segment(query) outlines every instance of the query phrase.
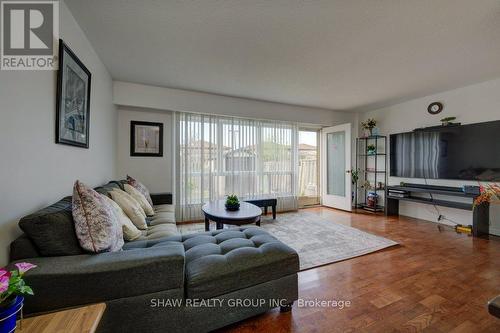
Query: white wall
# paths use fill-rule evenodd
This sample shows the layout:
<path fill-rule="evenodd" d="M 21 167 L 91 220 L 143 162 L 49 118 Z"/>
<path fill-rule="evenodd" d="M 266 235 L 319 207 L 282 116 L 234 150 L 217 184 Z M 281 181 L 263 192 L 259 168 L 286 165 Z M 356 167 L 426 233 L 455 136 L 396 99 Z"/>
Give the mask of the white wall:
<path fill-rule="evenodd" d="M 144 85 L 125 82 L 114 81 L 114 104 L 120 105 L 163 110 L 180 111 L 224 115 L 253 118 L 291 121 L 303 123 L 317 124 L 326 126 L 345 123 L 354 121 L 354 113 L 340 112 L 324 109 L 303 107 L 285 104 L 268 102 L 256 100 L 230 97 L 212 94 Z"/>
<path fill-rule="evenodd" d="M 51 204 L 63 197 L 72 193 L 73 183 L 77 178 L 92 186 L 106 182 L 115 177 L 116 121 L 116 109 L 112 102 L 112 79 L 68 9 L 62 1 L 60 7 L 60 29 L 61 37 L 77 55 L 92 73 L 90 131 L 90 149 L 85 149 L 55 144 L 56 71 L 0 71 L 0 99 L 1 103 L 0 116 L 0 184 L 0 267 L 7 262 L 9 243 L 21 233 L 16 223 L 19 218 L 36 210 Z"/>
<path fill-rule="evenodd" d="M 500 79 L 469 86 L 421 98 L 384 108 L 363 113 L 360 117 L 360 121 L 370 118 L 376 119 L 382 134 L 388 135 L 392 133 L 410 131 L 419 127 L 439 125 L 442 118 L 450 116 L 457 116 L 457 122 L 464 124 L 496 120 L 500 120 Z M 432 221 L 436 221 L 438 214 L 432 206 L 406 202 L 400 202 L 400 214 Z M 448 208 L 438 207 L 441 214 L 452 221 L 463 224 L 471 224 L 472 212 Z M 490 215 L 492 224 L 491 231 L 500 235 L 500 207 L 492 206 Z M 429 184 L 456 186 L 467 184 L 477 185 L 477 183 L 451 180 L 427 180 Z M 427 112 L 427 107 L 430 103 L 437 101 L 444 103 L 444 109 L 439 115 L 432 115 Z M 417 183 L 424 183 L 424 179 L 408 179 L 389 177 L 389 184 L 397 184 L 402 181 Z M 490 153 L 487 147 L 477 147 L 486 153 Z M 490 139 L 498 140 L 498 137 Z"/>
<path fill-rule="evenodd" d="M 150 110 L 146 111 L 134 108 L 121 107 L 118 111 L 118 131 L 117 135 L 118 139 L 117 156 L 117 174 L 119 179 L 123 178 L 128 174 L 144 183 L 152 193 L 169 192 L 173 192 L 172 175 L 173 162 L 172 155 L 172 128 L 173 124 L 172 120 L 173 116 L 171 112 Z M 164 124 L 163 143 L 163 157 L 148 157 L 130 156 L 130 121 L 138 121 L 159 122 Z"/>

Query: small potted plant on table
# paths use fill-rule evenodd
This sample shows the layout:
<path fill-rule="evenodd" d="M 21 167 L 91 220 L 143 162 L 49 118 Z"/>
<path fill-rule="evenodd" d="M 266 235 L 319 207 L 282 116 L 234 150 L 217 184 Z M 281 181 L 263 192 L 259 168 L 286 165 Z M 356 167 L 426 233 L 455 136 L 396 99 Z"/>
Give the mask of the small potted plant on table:
<path fill-rule="evenodd" d="M 11 271 L 1 268 L 0 271 L 0 332 L 13 332 L 16 327 L 16 320 L 17 314 L 22 308 L 24 299 L 23 295 L 33 295 L 33 292 L 31 288 L 25 284 L 23 277 L 26 272 L 31 269 L 36 267 L 36 265 L 22 262 L 24 263 L 15 263 L 16 270 Z"/>
<path fill-rule="evenodd" d="M 240 203 L 238 197 L 235 195 L 229 195 L 226 200 L 225 206 L 227 211 L 235 211 L 239 210 L 240 206 Z"/>

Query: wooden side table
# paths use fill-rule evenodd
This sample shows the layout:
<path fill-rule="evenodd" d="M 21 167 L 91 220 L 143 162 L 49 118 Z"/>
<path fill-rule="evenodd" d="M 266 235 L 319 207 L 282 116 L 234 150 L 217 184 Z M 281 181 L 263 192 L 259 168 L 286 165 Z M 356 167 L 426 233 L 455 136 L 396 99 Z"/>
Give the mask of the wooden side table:
<path fill-rule="evenodd" d="M 18 320 L 16 332 L 25 333 L 78 333 L 94 333 L 106 308 L 105 302 L 91 305 L 60 311 L 23 319 L 22 323 Z"/>

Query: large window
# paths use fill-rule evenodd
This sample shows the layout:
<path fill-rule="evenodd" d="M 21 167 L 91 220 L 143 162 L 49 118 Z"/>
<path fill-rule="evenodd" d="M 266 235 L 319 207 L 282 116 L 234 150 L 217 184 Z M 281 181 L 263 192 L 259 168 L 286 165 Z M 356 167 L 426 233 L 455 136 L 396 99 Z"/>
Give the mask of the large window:
<path fill-rule="evenodd" d="M 178 150 L 178 169 L 179 183 L 177 200 L 180 208 L 180 220 L 190 220 L 200 218 L 200 205 L 208 201 L 222 198 L 226 195 L 235 194 L 244 198 L 259 196 L 270 196 L 278 198 L 278 206 L 284 209 L 295 209 L 297 205 L 296 194 L 297 161 L 296 146 L 298 132 L 295 124 L 288 123 L 183 113 L 177 113 Z"/>

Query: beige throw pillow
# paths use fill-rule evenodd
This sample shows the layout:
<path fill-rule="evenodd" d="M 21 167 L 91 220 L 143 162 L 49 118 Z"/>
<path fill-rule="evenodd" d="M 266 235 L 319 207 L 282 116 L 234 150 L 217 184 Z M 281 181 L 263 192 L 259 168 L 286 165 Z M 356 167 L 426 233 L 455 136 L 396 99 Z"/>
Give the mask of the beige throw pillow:
<path fill-rule="evenodd" d="M 145 217 L 147 216 L 144 210 L 140 204 L 136 199 L 126 192 L 120 189 L 116 189 L 116 188 L 112 190 L 115 191 L 117 191 L 135 204 L 139 206 L 141 215 L 142 215 Z"/>
<path fill-rule="evenodd" d="M 145 185 L 144 185 L 140 182 L 132 177 L 128 175 L 127 176 L 127 183 L 135 188 L 140 192 L 142 193 L 152 207 L 154 205 L 149 192 Z"/>
<path fill-rule="evenodd" d="M 112 206 L 96 191 L 77 180 L 74 184 L 72 202 L 72 213 L 75 226 L 76 235 L 82 248 L 90 252 L 96 253 L 120 251 L 124 243 L 122 229 L 117 217 Z"/>
<path fill-rule="evenodd" d="M 112 196 L 111 197 L 122 209 L 125 213 L 130 219 L 137 228 L 143 230 L 147 229 L 146 218 L 145 214 L 138 202 L 125 192 L 121 190 L 114 189 L 108 193 Z"/>
<path fill-rule="evenodd" d="M 114 209 L 120 223 L 122 227 L 123 233 L 123 238 L 127 241 L 132 241 L 137 239 L 143 234 L 133 223 L 118 204 L 110 198 L 108 196 L 102 195 L 105 199 Z"/>
<path fill-rule="evenodd" d="M 139 202 L 139 203 L 143 209 L 147 216 L 153 216 L 155 213 L 152 206 L 149 203 L 145 197 L 142 193 L 132 186 L 128 184 L 124 184 L 124 188 L 126 192 Z"/>

